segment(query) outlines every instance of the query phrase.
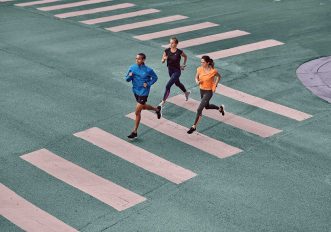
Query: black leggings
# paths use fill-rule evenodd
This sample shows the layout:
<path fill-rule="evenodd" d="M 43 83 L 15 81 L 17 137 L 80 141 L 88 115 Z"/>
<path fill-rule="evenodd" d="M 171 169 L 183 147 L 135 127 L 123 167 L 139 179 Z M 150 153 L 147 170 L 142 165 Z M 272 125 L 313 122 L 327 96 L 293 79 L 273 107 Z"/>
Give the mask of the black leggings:
<path fill-rule="evenodd" d="M 173 84 L 174 84 L 180 88 L 183 92 L 186 92 L 186 89 L 184 85 L 180 82 L 179 78 L 181 74 L 181 73 L 180 69 L 173 69 L 169 68 L 169 73 L 170 79 L 167 84 L 166 87 L 165 93 L 164 94 L 163 101 L 167 101 L 165 100 L 169 97 L 170 91 L 170 90 Z"/>
<path fill-rule="evenodd" d="M 210 104 L 209 102 L 213 95 L 213 94 L 212 90 L 204 90 L 200 89 L 201 101 L 199 106 L 197 110 L 197 117 L 201 116 L 204 108 L 207 109 L 219 109 L 219 106 L 213 105 L 215 104 Z"/>

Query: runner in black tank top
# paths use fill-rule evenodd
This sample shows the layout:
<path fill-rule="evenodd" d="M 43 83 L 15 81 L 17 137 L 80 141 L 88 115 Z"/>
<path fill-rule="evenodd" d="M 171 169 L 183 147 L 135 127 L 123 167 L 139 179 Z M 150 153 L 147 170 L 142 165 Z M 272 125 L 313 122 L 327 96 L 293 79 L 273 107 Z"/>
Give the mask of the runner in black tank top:
<path fill-rule="evenodd" d="M 185 70 L 184 69 L 186 65 L 187 57 L 185 53 L 181 50 L 177 48 L 178 42 L 177 38 L 174 37 L 170 39 L 170 47 L 165 50 L 162 57 L 162 63 L 167 62 L 168 71 L 170 78 L 166 86 L 165 92 L 162 100 L 160 104 L 163 107 L 166 101 L 166 100 L 169 96 L 171 87 L 174 83 L 177 86 L 184 92 L 186 100 L 188 100 L 188 97 L 191 91 L 187 91 L 184 85 L 180 82 L 179 78 L 181 74 L 181 70 Z M 180 65 L 181 57 L 183 57 L 184 61 L 182 66 Z"/>

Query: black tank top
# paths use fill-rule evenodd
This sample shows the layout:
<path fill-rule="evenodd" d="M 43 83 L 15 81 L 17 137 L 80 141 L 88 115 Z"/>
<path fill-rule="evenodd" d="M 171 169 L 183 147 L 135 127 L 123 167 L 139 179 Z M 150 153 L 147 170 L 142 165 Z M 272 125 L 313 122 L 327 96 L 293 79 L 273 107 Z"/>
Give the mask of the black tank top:
<path fill-rule="evenodd" d="M 167 61 L 167 65 L 169 69 L 170 68 L 180 69 L 180 64 L 181 56 L 183 52 L 183 51 L 177 48 L 176 52 L 174 53 L 171 52 L 170 48 L 168 48 L 164 51 L 168 57 Z"/>

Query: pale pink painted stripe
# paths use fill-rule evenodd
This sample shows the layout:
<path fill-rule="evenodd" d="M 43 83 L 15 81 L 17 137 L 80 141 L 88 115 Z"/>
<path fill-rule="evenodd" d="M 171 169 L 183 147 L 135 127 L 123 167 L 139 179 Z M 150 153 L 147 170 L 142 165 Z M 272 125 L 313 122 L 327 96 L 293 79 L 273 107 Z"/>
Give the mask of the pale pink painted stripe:
<path fill-rule="evenodd" d="M 87 141 L 113 154 L 138 166 L 144 169 L 160 176 L 174 183 L 179 184 L 197 175 L 191 171 L 181 167 L 168 161 L 149 152 L 128 142 L 121 139 L 109 133 L 98 128 L 94 127 L 84 131 L 76 133 L 74 135 Z"/>
<path fill-rule="evenodd" d="M 238 153 L 242 151 L 241 149 L 234 147 L 225 143 L 209 137 L 200 133 L 194 133 L 190 135 L 186 134 L 188 129 L 180 125 L 166 119 L 165 118 L 157 119 L 155 114 L 148 111 L 143 111 L 142 114 L 141 123 L 150 127 L 160 132 L 192 146 L 212 155 L 213 155 L 219 158 L 225 158 L 233 155 Z M 135 119 L 135 112 L 126 115 L 128 118 Z"/>
<path fill-rule="evenodd" d="M 134 29 L 150 26 L 154 25 L 161 24 L 165 23 L 180 20 L 189 18 L 187 16 L 179 15 L 175 15 L 173 16 L 169 16 L 155 19 L 151 20 L 144 21 L 135 23 L 127 24 L 122 25 L 113 27 L 105 28 L 105 29 L 113 32 L 117 32 Z"/>
<path fill-rule="evenodd" d="M 160 10 L 154 9 L 146 9 L 144 10 L 136 11 L 128 13 L 121 14 L 104 17 L 93 19 L 82 21 L 79 22 L 90 25 L 107 22 L 114 21 L 116 20 L 129 18 L 139 16 L 155 13 L 160 12 Z"/>
<path fill-rule="evenodd" d="M 295 120 L 300 121 L 310 118 L 312 115 L 293 109 L 273 102 L 257 97 L 248 94 L 231 88 L 223 85 L 219 85 L 216 90 L 216 94 L 217 93 L 222 95 L 250 105 L 252 105 L 263 109 Z"/>
<path fill-rule="evenodd" d="M 78 16 L 92 14 L 102 12 L 111 11 L 119 9 L 127 8 L 135 6 L 135 4 L 129 3 L 122 3 L 124 4 L 120 4 L 103 7 L 86 10 L 77 11 L 65 13 L 55 15 L 55 17 L 62 18 L 66 18 Z"/>
<path fill-rule="evenodd" d="M 199 45 L 213 42 L 228 39 L 233 38 L 250 34 L 250 33 L 243 31 L 239 30 L 236 30 L 232 31 L 216 34 L 211 35 L 197 38 L 181 41 L 179 42 L 178 47 L 181 48 L 185 48 Z M 162 45 L 162 47 L 169 47 L 169 45 Z"/>
<path fill-rule="evenodd" d="M 265 138 L 265 137 L 269 137 L 277 133 L 281 132 L 281 130 L 262 124 L 242 117 L 226 112 L 225 116 L 222 116 L 219 111 L 215 110 L 204 110 L 203 115 L 213 119 L 224 123 L 232 126 L 238 128 Z M 194 112 L 196 112 L 200 102 L 190 98 L 187 102 L 182 95 L 178 95 L 168 99 L 167 101 Z"/>
<path fill-rule="evenodd" d="M 37 1 L 27 2 L 15 4 L 13 5 L 23 7 L 28 6 L 37 5 L 49 3 L 56 2 L 60 1 L 58 0 L 40 0 L 42 1 Z"/>
<path fill-rule="evenodd" d="M 23 198 L 4 185 L 0 183 L 0 215 L 1 215 L 25 231 L 39 231 L 62 232 L 73 232 L 77 230 L 64 223 L 58 219 L 48 213 L 37 207 Z"/>
<path fill-rule="evenodd" d="M 52 11 L 54 10 L 65 9 L 80 6 L 88 5 L 93 4 L 106 2 L 113 1 L 111 0 L 88 0 L 86 1 L 82 1 L 70 3 L 63 4 L 51 6 L 37 8 L 38 10 L 45 11 Z"/>
<path fill-rule="evenodd" d="M 283 45 L 284 43 L 274 40 L 266 40 L 258 42 L 249 44 L 248 44 L 232 48 L 218 51 L 213 52 L 205 54 L 202 54 L 205 55 L 207 55 L 214 59 L 219 59 L 232 56 L 250 52 L 267 48 L 276 46 Z M 197 57 L 201 57 L 202 55 L 198 55 Z"/>
<path fill-rule="evenodd" d="M 187 26 L 175 28 L 173 29 L 165 30 L 157 32 L 145 34 L 137 36 L 135 36 L 133 37 L 137 39 L 142 41 L 149 40 L 159 38 L 167 36 L 176 35 L 187 32 L 204 29 L 217 26 L 219 25 L 214 23 L 208 22 L 203 22 L 205 23 L 201 23 Z"/>
<path fill-rule="evenodd" d="M 122 187 L 114 183 L 84 169 L 79 166 L 68 161 L 60 157 L 45 149 L 43 149 L 21 156 L 21 158 L 51 175 L 68 184 L 92 196 L 109 205 L 119 211 L 124 210 L 146 200 L 145 198 Z"/>

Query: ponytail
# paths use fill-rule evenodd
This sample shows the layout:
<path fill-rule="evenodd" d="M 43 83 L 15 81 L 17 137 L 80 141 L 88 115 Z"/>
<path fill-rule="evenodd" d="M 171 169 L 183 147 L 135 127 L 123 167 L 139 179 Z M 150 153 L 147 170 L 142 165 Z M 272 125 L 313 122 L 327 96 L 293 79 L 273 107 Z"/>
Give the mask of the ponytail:
<path fill-rule="evenodd" d="M 213 58 L 212 60 L 209 56 L 205 55 L 200 58 L 202 59 L 206 62 L 207 62 L 210 67 L 213 68 L 214 68 L 214 63 Z"/>
<path fill-rule="evenodd" d="M 213 59 L 210 58 L 209 65 L 211 67 L 214 69 L 214 63 Z"/>

